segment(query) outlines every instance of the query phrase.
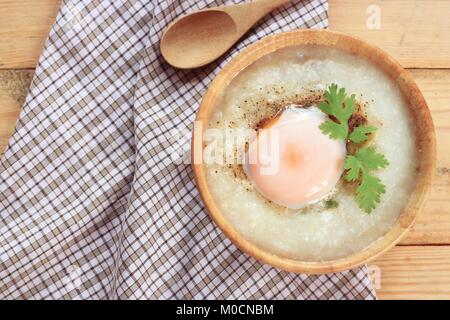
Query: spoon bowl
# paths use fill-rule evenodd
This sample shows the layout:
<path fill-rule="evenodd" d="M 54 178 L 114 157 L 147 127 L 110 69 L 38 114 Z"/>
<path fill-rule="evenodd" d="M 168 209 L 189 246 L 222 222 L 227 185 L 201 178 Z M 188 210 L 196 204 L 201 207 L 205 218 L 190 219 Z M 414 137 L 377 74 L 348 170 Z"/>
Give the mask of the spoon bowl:
<path fill-rule="evenodd" d="M 175 67 L 183 69 L 195 68 L 203 66 L 213 61 L 222 55 L 237 41 L 260 19 L 274 9 L 292 0 L 259 0 L 248 3 L 211 8 L 198 11 L 182 16 L 177 19 L 170 24 L 163 34 L 160 45 L 160 49 L 163 56 L 168 63 Z"/>
<path fill-rule="evenodd" d="M 161 52 L 165 59 L 173 66 L 179 68 L 193 68 L 202 66 L 211 62 L 228 50 L 239 37 L 235 22 L 229 14 L 223 11 L 211 9 L 212 10 L 201 11 L 182 17 L 173 24 L 164 34 L 161 41 Z"/>

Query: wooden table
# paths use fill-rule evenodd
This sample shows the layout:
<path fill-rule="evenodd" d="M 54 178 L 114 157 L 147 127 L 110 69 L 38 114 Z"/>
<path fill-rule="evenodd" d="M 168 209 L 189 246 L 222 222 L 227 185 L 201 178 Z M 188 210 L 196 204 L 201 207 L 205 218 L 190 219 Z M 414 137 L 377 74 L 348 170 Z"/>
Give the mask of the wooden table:
<path fill-rule="evenodd" d="M 380 275 L 377 292 L 380 299 L 403 299 L 414 298 L 423 299 L 450 298 L 450 33 L 450 1 L 416 0 L 411 1 L 393 0 L 388 1 L 364 0 L 329 0 L 330 29 L 342 31 L 372 42 L 389 52 L 405 67 L 410 68 L 430 107 L 436 128 L 438 147 L 438 158 L 435 182 L 429 199 L 420 217 L 412 229 L 399 245 L 371 263 L 369 268 Z M 0 150 L 4 150 L 9 137 L 12 133 L 31 79 L 43 43 L 57 12 L 60 0 L 0 0 Z M 376 18 L 377 11 L 381 16 L 381 24 L 379 29 L 371 29 Z"/>

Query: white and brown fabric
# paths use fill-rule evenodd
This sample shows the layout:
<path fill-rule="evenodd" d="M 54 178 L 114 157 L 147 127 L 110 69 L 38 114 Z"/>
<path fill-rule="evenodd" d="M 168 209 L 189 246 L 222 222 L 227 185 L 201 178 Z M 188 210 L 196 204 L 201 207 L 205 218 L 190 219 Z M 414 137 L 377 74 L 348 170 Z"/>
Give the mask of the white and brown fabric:
<path fill-rule="evenodd" d="M 327 4 L 326 0 L 296 1 L 272 13 L 257 25 L 223 58 L 203 68 L 189 71 L 176 70 L 165 63 L 158 51 L 161 32 L 176 16 L 190 11 L 234 1 L 123 0 L 65 0 L 62 5 L 45 45 L 28 95 L 14 133 L 0 162 L 0 298 L 13 299 L 19 298 L 48 299 L 72 298 L 83 299 L 267 299 L 374 299 L 366 267 L 333 275 L 309 276 L 284 272 L 262 264 L 238 250 L 214 225 L 205 211 L 194 184 L 190 165 L 173 159 L 174 143 L 189 147 L 189 135 L 174 140 L 172 129 L 190 131 L 198 105 L 208 85 L 220 69 L 240 50 L 266 35 L 298 28 L 323 28 L 327 26 Z"/>

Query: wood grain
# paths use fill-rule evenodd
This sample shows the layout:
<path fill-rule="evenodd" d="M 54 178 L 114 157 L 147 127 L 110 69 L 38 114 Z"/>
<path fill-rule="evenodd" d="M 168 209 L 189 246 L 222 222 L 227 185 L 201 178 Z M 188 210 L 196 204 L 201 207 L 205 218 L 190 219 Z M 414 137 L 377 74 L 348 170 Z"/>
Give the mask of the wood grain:
<path fill-rule="evenodd" d="M 450 29 L 450 1 L 434 0 L 392 0 L 388 1 L 372 0 L 329 0 L 329 25 L 330 29 L 344 32 L 357 36 L 378 46 L 390 53 L 405 67 L 438 68 L 450 67 L 450 38 L 448 33 Z M 367 20 L 370 15 L 367 11 L 371 12 L 371 5 L 379 6 L 381 16 L 381 29 L 368 29 Z"/>
<path fill-rule="evenodd" d="M 381 288 L 377 291 L 380 299 L 435 298 L 449 298 L 450 288 L 450 245 L 425 246 L 420 244 L 450 244 L 450 70 L 411 70 L 431 109 L 437 133 L 438 159 L 436 178 L 430 197 L 422 213 L 413 228 L 401 243 L 409 246 L 397 246 L 372 263 L 381 269 Z M 419 68 L 450 68 L 450 20 L 448 16 L 450 9 L 450 1 L 423 0 L 419 1 L 392 0 L 388 1 L 370 0 L 329 0 L 329 14 L 330 28 L 352 34 L 370 41 L 388 51 L 406 67 Z M 56 15 L 61 0 L 0 0 L 0 11 L 2 15 L 0 22 L 0 69 L 15 69 L 34 68 L 44 41 Z M 7 140 L 12 132 L 24 97 L 32 76 L 33 70 L 2 70 L 0 74 L 0 153 L 4 150 Z M 370 4 L 377 4 L 381 10 L 381 30 L 368 30 L 366 25 L 367 9 Z"/>
<path fill-rule="evenodd" d="M 450 28 L 450 20 L 448 16 L 450 9 L 450 1 L 428 0 L 392 0 L 388 1 L 372 0 L 329 0 L 329 25 L 330 29 L 341 31 L 360 37 L 377 45 L 386 50 L 399 60 L 403 66 L 417 68 L 421 67 L 436 68 L 450 67 L 450 38 L 447 33 Z M 19 68 L 34 68 L 37 62 L 38 56 L 59 7 L 60 0 L 0 0 L 0 9 L 2 16 L 0 23 L 0 68 L 6 69 Z M 369 5 L 378 5 L 381 10 L 381 30 L 368 30 L 366 23 L 368 15 L 366 11 Z"/>
<path fill-rule="evenodd" d="M 61 1 L 57 0 L 1 0 L 0 5 L 1 18 L 0 21 L 0 68 L 4 69 L 13 68 L 34 68 L 37 63 L 39 56 L 48 33 L 54 21 Z"/>
<path fill-rule="evenodd" d="M 411 71 L 431 110 L 436 130 L 437 142 L 437 168 L 435 176 L 435 180 L 428 200 L 423 211 L 414 225 L 412 229 L 402 241 L 401 244 L 450 244 L 450 89 L 450 70 L 431 70 L 412 70 Z"/>
<path fill-rule="evenodd" d="M 379 299 L 450 299 L 450 246 L 397 246 L 384 254 L 379 258 L 369 265 L 369 270 L 380 270 L 381 287 L 377 289 L 377 295 Z"/>

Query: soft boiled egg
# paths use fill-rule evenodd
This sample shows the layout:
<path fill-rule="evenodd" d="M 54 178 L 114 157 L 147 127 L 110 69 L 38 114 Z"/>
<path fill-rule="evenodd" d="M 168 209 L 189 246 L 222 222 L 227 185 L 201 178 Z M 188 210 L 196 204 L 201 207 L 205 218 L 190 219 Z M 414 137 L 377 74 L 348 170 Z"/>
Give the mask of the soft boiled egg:
<path fill-rule="evenodd" d="M 287 108 L 278 116 L 264 126 L 258 133 L 254 140 L 250 142 L 244 160 L 244 171 L 249 179 L 263 196 L 277 204 L 293 209 L 303 208 L 324 198 L 332 192 L 342 173 L 346 150 L 345 142 L 341 140 L 334 140 L 322 132 L 319 127 L 325 120 L 325 115 L 316 107 L 303 108 L 293 105 Z"/>

